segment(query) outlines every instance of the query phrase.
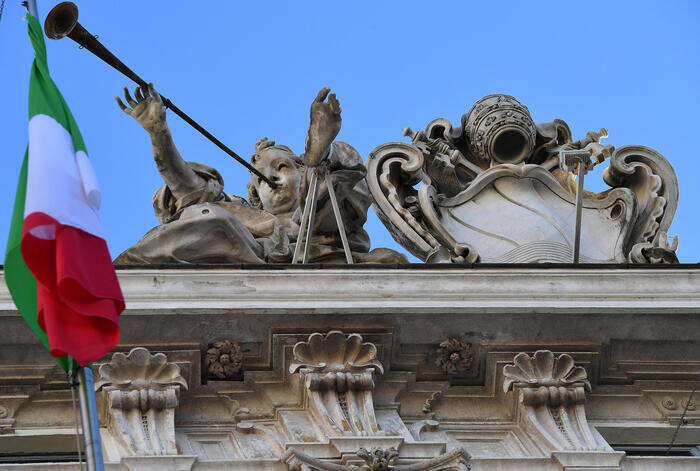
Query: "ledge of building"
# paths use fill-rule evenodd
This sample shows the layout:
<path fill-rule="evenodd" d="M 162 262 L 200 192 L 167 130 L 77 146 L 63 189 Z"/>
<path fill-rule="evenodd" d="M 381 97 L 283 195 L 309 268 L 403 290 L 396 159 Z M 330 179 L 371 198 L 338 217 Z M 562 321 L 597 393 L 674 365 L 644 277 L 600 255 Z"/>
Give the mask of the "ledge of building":
<path fill-rule="evenodd" d="M 161 314 L 172 310 L 180 313 L 208 311 L 273 313 L 278 312 L 403 314 L 454 313 L 609 313 L 652 312 L 656 314 L 700 313 L 700 265 L 437 265 L 414 264 L 398 266 L 361 265 L 352 266 L 296 265 L 130 267 L 117 269 L 127 304 L 127 312 L 143 313 L 156 308 Z M 0 273 L 0 315 L 17 315 L 4 281 L 4 274 Z"/>

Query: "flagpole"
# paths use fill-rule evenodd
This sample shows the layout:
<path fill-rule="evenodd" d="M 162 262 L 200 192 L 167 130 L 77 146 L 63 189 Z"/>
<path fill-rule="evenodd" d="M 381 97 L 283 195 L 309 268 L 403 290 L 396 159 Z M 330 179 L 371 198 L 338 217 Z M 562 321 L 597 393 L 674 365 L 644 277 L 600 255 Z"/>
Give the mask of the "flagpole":
<path fill-rule="evenodd" d="M 87 467 L 88 471 L 104 471 L 104 467 L 96 401 L 95 396 L 93 374 L 91 368 L 89 366 L 78 369 L 79 389 L 78 387 L 82 427 L 84 438 Z"/>
<path fill-rule="evenodd" d="M 33 16 L 38 19 L 38 11 L 37 7 L 36 0 L 27 0 L 26 4 L 27 3 L 26 7 L 29 13 Z"/>

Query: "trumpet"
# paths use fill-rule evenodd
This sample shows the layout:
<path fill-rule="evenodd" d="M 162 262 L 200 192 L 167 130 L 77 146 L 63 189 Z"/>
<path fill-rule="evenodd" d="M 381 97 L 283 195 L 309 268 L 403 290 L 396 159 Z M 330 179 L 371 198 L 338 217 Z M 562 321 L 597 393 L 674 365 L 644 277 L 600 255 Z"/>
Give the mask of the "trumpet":
<path fill-rule="evenodd" d="M 68 37 L 143 88 L 147 90 L 148 84 L 113 54 L 99 41 L 78 22 L 78 8 L 73 2 L 62 2 L 54 7 L 48 14 L 44 24 L 44 29 L 48 38 L 56 40 Z M 175 105 L 171 100 L 161 95 L 164 106 L 168 108 L 212 142 L 218 147 L 272 187 L 273 189 L 277 185 L 256 169 Z"/>

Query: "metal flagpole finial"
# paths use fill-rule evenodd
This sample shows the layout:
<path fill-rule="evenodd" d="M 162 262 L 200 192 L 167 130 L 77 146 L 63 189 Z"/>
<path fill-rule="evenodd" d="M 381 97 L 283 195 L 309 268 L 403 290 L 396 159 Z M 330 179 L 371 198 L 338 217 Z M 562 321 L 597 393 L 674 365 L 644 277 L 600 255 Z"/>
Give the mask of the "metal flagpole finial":
<path fill-rule="evenodd" d="M 37 18 L 38 20 L 38 11 L 37 7 L 36 0 L 26 0 L 22 2 L 22 4 L 27 10 L 29 14 Z"/>

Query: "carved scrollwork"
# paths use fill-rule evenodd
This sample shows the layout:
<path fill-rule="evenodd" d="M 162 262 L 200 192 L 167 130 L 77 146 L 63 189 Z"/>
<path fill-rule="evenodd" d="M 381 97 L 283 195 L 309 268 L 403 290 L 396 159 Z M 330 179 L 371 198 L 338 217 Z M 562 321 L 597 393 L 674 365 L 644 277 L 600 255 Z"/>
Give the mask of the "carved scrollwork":
<path fill-rule="evenodd" d="M 378 216 L 389 229 L 393 237 L 403 246 L 420 259 L 425 260 L 429 254 L 437 250 L 440 244 L 420 219 L 420 210 L 418 204 L 417 191 L 412 187 L 424 179 L 422 167 L 424 161 L 423 154 L 416 146 L 395 142 L 391 142 L 380 146 L 373 150 L 367 162 L 367 182 L 374 199 L 374 205 Z"/>
<path fill-rule="evenodd" d="M 331 331 L 326 335 L 315 333 L 311 335 L 306 342 L 299 342 L 293 348 L 294 360 L 288 369 L 291 374 L 300 373 L 303 377 L 311 412 L 329 436 L 348 435 L 372 435 L 383 434 L 376 422 L 372 397 L 374 386 L 373 376 L 375 372 L 383 374 L 383 367 L 376 357 L 377 349 L 373 343 L 365 343 L 359 334 L 346 335 L 339 331 Z"/>
<path fill-rule="evenodd" d="M 506 365 L 503 370 L 504 378 L 503 386 L 505 393 L 515 388 L 518 392 L 519 420 L 524 428 L 534 439 L 543 444 L 551 451 L 574 450 L 613 451 L 605 441 L 588 425 L 584 408 L 585 392 L 591 389 L 585 369 L 575 365 L 572 356 L 565 354 L 555 356 L 550 350 L 538 350 L 533 356 L 523 353 L 516 354 L 513 364 Z"/>
<path fill-rule="evenodd" d="M 615 151 L 610 160 L 610 167 L 605 170 L 603 177 L 606 183 L 613 187 L 627 187 L 635 194 L 637 202 L 636 220 L 628 241 L 629 260 L 636 263 L 678 263 L 674 252 L 677 248 L 677 236 L 670 245 L 667 234 L 677 208 L 679 192 L 677 178 L 672 167 L 662 155 L 654 150 L 643 146 L 624 146 Z"/>
<path fill-rule="evenodd" d="M 395 449 L 391 448 L 387 450 L 375 448 L 370 451 L 360 448 L 356 455 L 367 464 L 360 466 L 339 464 L 312 457 L 294 448 L 290 448 L 282 457 L 282 461 L 290 471 L 416 471 L 468 471 L 472 468 L 468 465 L 469 455 L 463 448 L 458 448 L 432 459 L 427 459 L 407 465 L 391 465 L 399 456 Z"/>
<path fill-rule="evenodd" d="M 422 131 L 404 130 L 404 135 L 411 136 L 412 144 L 390 143 L 380 145 L 369 155 L 367 178 L 377 214 L 395 239 L 417 257 L 427 262 L 468 263 L 571 263 L 576 230 L 573 223 L 577 188 L 573 168 L 560 164 L 558 157 L 559 151 L 576 150 L 590 154 L 592 167 L 610 158 L 610 165 L 603 178 L 613 189 L 597 194 L 583 191 L 580 260 L 587 263 L 677 263 L 675 252 L 678 242 L 669 243 L 666 235 L 676 209 L 678 196 L 677 180 L 672 168 L 660 154 L 643 146 L 625 146 L 618 149 L 600 142 L 609 135 L 606 129 L 588 132 L 584 139 L 573 141 L 569 127 L 562 119 L 534 126 L 527 107 L 508 95 L 490 95 L 478 101 L 462 119 L 461 127 L 454 127 L 444 118 L 435 119 Z"/>
<path fill-rule="evenodd" d="M 441 225 L 434 207 L 435 193 L 431 192 L 430 177 L 423 171 L 424 159 L 424 152 L 416 146 L 393 142 L 378 147 L 370 154 L 367 164 L 368 172 L 367 176 L 368 186 L 374 199 L 374 205 L 378 216 L 387 227 L 395 240 L 417 257 L 428 262 L 472 262 L 478 260 L 478 253 L 467 245 L 457 243 L 447 231 L 440 231 Z M 413 187 L 420 182 L 426 183 L 418 191 Z"/>
<path fill-rule="evenodd" d="M 99 378 L 95 384 L 95 391 L 104 391 L 108 420 L 108 428 L 121 446 L 126 456 L 159 455 L 177 455 L 178 451 L 175 443 L 174 422 L 174 411 L 178 405 L 178 399 L 181 389 L 187 390 L 187 384 L 180 372 L 179 365 L 167 361 L 166 357 L 163 353 L 152 354 L 145 348 L 138 347 L 133 349 L 126 355 L 120 352 L 114 353 L 110 362 L 99 366 Z"/>
<path fill-rule="evenodd" d="M 15 425 L 17 411 L 30 397 L 29 392 L 18 387 L 7 386 L 0 388 L 0 435 L 9 434 L 13 433 Z"/>

